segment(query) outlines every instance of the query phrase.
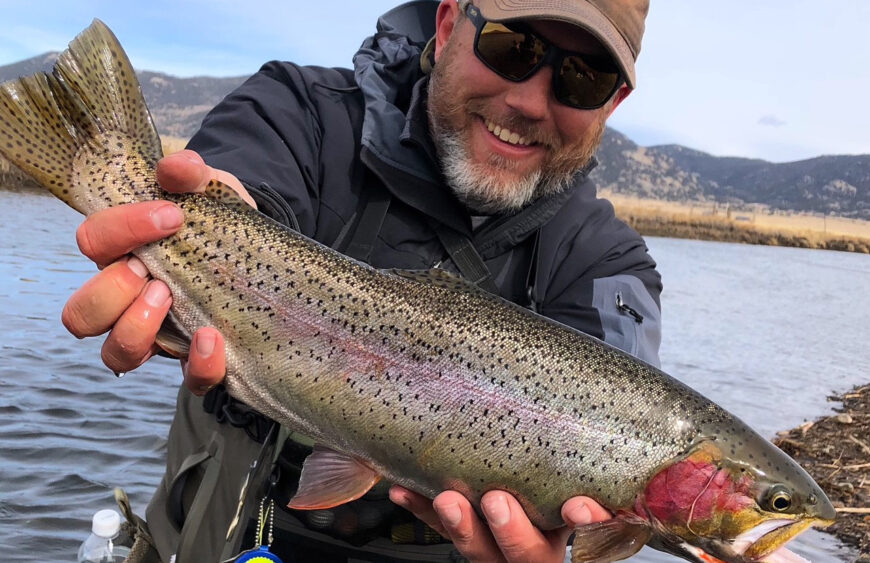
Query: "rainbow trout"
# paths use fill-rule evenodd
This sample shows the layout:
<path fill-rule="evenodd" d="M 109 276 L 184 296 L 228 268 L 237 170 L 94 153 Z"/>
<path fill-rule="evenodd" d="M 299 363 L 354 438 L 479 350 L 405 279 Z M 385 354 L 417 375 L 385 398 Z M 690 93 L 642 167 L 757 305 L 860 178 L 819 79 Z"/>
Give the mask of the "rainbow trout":
<path fill-rule="evenodd" d="M 297 510 L 330 507 L 358 498 L 382 477 L 433 498 L 446 488 L 460 491 L 476 504 L 487 490 L 502 489 L 514 494 L 537 526 L 545 530 L 563 525 L 559 508 L 568 497 L 587 494 L 614 512 L 612 520 L 577 528 L 572 561 L 612 561 L 631 556 L 645 543 L 693 561 L 798 561 L 783 545 L 807 527 L 832 523 L 836 512 L 822 491 L 796 463 L 738 419 L 672 377 L 604 343 L 489 294 L 445 272 L 380 271 L 350 259 L 257 213 L 221 184 L 210 184 L 206 194 L 166 194 L 157 185 L 154 168 L 163 151 L 132 67 L 114 35 L 97 20 L 62 52 L 52 73 L 24 77 L 0 86 L 0 152 L 62 200 L 83 214 L 131 202 L 168 198 L 184 211 L 186 222 L 176 235 L 133 252 L 173 291 L 173 306 L 159 341 L 168 349 L 184 356 L 192 333 L 206 324 L 218 328 L 226 338 L 227 364 L 226 387 L 232 395 L 293 430 L 312 437 L 317 445 L 305 462 L 298 492 L 289 505 Z"/>

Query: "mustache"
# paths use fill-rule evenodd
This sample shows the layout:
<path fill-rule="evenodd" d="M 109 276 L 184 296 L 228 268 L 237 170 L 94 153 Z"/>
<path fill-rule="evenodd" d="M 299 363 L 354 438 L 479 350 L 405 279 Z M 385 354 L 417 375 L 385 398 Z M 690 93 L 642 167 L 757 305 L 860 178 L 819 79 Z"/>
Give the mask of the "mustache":
<path fill-rule="evenodd" d="M 484 101 L 473 99 L 467 102 L 465 109 L 468 113 L 477 115 L 500 126 L 518 134 L 531 142 L 543 145 L 551 149 L 558 150 L 562 147 L 562 142 L 559 136 L 554 132 L 547 130 L 536 121 L 530 119 L 515 111 L 511 110 L 495 115 Z"/>

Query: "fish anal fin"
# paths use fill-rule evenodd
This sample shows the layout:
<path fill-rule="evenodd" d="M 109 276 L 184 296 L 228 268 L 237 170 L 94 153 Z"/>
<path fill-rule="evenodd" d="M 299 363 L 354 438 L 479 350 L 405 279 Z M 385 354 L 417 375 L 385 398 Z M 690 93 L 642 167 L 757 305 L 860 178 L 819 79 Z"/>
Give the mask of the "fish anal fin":
<path fill-rule="evenodd" d="M 652 530 L 649 524 L 639 519 L 633 519 L 622 516 L 618 516 L 612 519 L 579 527 L 574 530 L 575 535 L 572 547 L 572 563 L 606 563 L 622 560 L 632 556 L 642 548 L 652 536 Z"/>
<path fill-rule="evenodd" d="M 316 445 L 304 462 L 297 492 L 290 500 L 287 508 L 303 510 L 326 509 L 358 499 L 371 489 L 382 478 L 379 474 L 356 458 Z"/>
<path fill-rule="evenodd" d="M 156 342 L 161 349 L 174 356 L 180 358 L 186 358 L 189 354 L 192 337 L 189 333 L 177 319 L 171 311 L 164 320 L 156 337 Z"/>

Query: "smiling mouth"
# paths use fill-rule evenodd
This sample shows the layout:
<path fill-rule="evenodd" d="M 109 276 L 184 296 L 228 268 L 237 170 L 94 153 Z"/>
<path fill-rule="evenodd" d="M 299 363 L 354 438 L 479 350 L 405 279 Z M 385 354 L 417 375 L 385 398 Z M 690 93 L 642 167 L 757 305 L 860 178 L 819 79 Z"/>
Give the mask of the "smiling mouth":
<path fill-rule="evenodd" d="M 485 118 L 483 120 L 485 125 L 489 132 L 504 142 L 516 146 L 525 147 L 537 145 L 537 143 L 519 134 L 499 125 Z"/>

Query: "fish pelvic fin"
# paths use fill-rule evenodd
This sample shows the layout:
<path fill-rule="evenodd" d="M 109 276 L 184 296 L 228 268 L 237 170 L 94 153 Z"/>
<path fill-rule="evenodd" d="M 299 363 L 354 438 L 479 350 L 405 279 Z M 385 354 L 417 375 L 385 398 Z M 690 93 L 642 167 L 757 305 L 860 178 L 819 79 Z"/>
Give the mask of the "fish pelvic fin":
<path fill-rule="evenodd" d="M 99 19 L 76 37 L 59 57 L 51 74 L 41 73 L 0 84 L 0 153 L 43 186 L 78 211 L 85 213 L 107 206 L 105 201 L 95 204 L 102 196 L 94 193 L 113 179 L 126 187 L 129 201 L 156 198 L 159 192 L 152 170 L 163 153 L 159 137 L 144 100 L 136 75 L 125 53 L 112 32 Z"/>
<path fill-rule="evenodd" d="M 649 540 L 654 533 L 648 522 L 622 515 L 618 515 L 610 520 L 589 524 L 576 528 L 571 553 L 572 563 L 607 563 L 625 559 L 637 553 Z"/>
<path fill-rule="evenodd" d="M 378 473 L 356 458 L 315 444 L 313 451 L 304 461 L 298 489 L 288 504 L 288 508 L 302 510 L 328 509 L 358 499 L 371 489 L 382 478 Z"/>

